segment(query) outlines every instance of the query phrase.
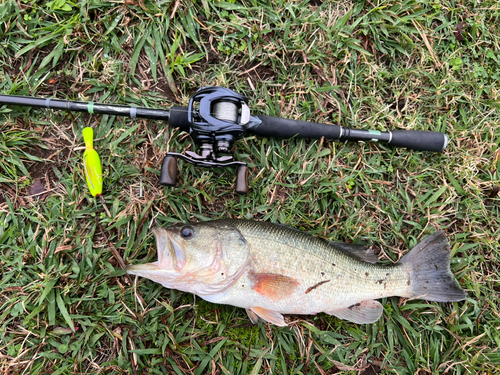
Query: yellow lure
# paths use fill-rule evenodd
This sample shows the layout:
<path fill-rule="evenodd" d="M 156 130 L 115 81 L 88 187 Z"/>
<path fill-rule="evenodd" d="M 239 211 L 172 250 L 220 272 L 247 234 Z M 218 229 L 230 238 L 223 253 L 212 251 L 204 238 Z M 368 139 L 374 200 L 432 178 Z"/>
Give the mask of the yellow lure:
<path fill-rule="evenodd" d="M 85 143 L 86 149 L 83 156 L 84 168 L 86 179 L 87 184 L 92 195 L 93 196 L 98 196 L 102 194 L 103 179 L 102 176 L 102 169 L 99 154 L 93 149 L 93 129 L 89 127 L 83 128 L 83 138 Z"/>

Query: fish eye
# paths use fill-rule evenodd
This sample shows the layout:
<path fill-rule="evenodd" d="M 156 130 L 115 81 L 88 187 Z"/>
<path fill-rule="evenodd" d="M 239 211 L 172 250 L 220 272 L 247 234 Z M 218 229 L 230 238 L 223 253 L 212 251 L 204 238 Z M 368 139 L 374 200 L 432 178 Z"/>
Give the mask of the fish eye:
<path fill-rule="evenodd" d="M 190 226 L 184 226 L 180 229 L 180 233 L 183 238 L 189 239 L 193 236 L 194 232 L 194 229 Z"/>

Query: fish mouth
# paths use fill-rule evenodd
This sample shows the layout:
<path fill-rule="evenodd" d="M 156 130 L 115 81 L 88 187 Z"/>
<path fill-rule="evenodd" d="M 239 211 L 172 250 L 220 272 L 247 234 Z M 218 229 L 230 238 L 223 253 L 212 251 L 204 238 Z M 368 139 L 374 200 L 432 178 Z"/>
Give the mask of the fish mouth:
<path fill-rule="evenodd" d="M 158 259 L 157 263 L 162 268 L 166 270 L 172 270 L 179 271 L 186 265 L 186 251 L 182 242 L 179 242 L 171 232 L 162 228 L 156 227 L 152 229 L 152 231 L 155 237 Z"/>
<path fill-rule="evenodd" d="M 186 263 L 186 253 L 183 245 L 169 234 L 169 232 L 162 228 L 156 227 L 152 229 L 152 231 L 155 237 L 158 259 L 156 262 L 136 265 L 130 265 L 126 268 L 127 273 L 143 277 L 149 278 L 153 275 L 161 273 L 164 276 L 173 272 L 180 272 Z"/>
<path fill-rule="evenodd" d="M 162 271 L 162 269 L 158 266 L 157 262 L 153 262 L 155 263 L 151 263 L 132 265 L 128 265 L 126 269 L 127 274 L 130 274 L 148 278 L 148 276 L 154 273 L 157 273 Z"/>
<path fill-rule="evenodd" d="M 183 243 L 178 241 L 171 235 L 165 230 L 167 236 L 167 240 L 166 240 L 168 251 L 170 257 L 171 265 L 173 265 L 176 271 L 181 271 L 184 266 L 185 266 L 186 262 L 186 251 Z M 153 231 L 156 238 L 162 236 L 156 232 L 158 231 Z M 163 256 L 165 256 L 165 250 L 163 247 Z M 160 249 L 158 246 L 158 254 L 160 253 Z M 153 229 L 158 229 L 157 227 Z"/>

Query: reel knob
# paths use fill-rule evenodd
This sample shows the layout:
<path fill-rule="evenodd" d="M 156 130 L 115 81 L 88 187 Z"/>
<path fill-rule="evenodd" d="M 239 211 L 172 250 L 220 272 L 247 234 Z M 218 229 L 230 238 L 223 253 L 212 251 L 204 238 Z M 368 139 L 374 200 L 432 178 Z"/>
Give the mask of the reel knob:
<path fill-rule="evenodd" d="M 176 186 L 177 166 L 177 161 L 175 157 L 167 154 L 164 158 L 162 163 L 160 179 L 160 185 L 165 186 Z"/>
<path fill-rule="evenodd" d="M 237 194 L 247 194 L 249 190 L 248 183 L 248 172 L 249 174 L 248 167 L 245 165 L 240 165 L 237 169 L 237 174 L 235 190 Z"/>

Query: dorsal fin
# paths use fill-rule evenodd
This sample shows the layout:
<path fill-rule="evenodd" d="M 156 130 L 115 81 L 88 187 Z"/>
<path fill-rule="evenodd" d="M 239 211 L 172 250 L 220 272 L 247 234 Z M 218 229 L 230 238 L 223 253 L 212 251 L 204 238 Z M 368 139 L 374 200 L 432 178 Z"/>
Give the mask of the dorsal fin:
<path fill-rule="evenodd" d="M 376 263 L 378 260 L 377 256 L 375 255 L 371 246 L 367 246 L 362 244 L 358 244 L 339 242 L 331 242 L 329 243 L 337 249 L 358 259 L 370 263 Z"/>

